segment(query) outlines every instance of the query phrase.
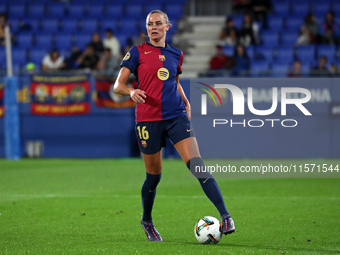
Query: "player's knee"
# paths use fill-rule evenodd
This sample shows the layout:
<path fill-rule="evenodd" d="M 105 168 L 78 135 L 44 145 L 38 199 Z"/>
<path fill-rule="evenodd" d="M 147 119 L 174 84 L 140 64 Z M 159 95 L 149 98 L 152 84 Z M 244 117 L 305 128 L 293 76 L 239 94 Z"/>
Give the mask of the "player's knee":
<path fill-rule="evenodd" d="M 196 178 L 201 179 L 213 178 L 210 172 L 208 171 L 207 170 L 201 157 L 194 157 L 196 158 L 191 158 L 187 164 L 187 167 L 190 171 Z"/>

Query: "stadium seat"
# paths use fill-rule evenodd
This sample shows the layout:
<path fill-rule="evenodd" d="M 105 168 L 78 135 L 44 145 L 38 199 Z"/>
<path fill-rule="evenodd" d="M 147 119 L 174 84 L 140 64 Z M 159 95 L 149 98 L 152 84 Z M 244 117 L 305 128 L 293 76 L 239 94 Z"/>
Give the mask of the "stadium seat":
<path fill-rule="evenodd" d="M 119 41 L 121 45 L 121 48 L 124 49 L 124 48 L 127 44 L 127 40 L 128 36 L 124 34 L 117 34 L 115 35 Z"/>
<path fill-rule="evenodd" d="M 18 19 L 10 19 L 8 22 L 9 26 L 10 24 L 10 29 L 13 34 L 13 32 L 15 33 L 19 31 L 21 24 L 20 20 Z"/>
<path fill-rule="evenodd" d="M 298 33 L 294 32 L 290 32 L 286 31 L 281 34 L 281 45 L 285 47 L 287 46 L 291 46 L 293 47 L 296 42 L 298 37 Z"/>
<path fill-rule="evenodd" d="M 269 32 L 264 32 L 262 35 L 262 42 L 264 46 L 266 46 L 275 47 L 279 45 L 279 33 L 277 32 L 273 32 L 267 33 Z"/>
<path fill-rule="evenodd" d="M 9 7 L 9 14 L 8 16 L 13 19 L 16 18 L 16 19 L 24 17 L 26 14 L 26 4 L 11 3 Z"/>
<path fill-rule="evenodd" d="M 311 9 L 310 6 L 310 2 L 308 1 L 304 2 L 306 1 L 299 2 L 301 1 L 294 1 L 292 4 L 292 14 L 295 15 L 300 15 L 301 17 L 302 18 L 309 13 Z"/>
<path fill-rule="evenodd" d="M 0 13 L 7 13 L 7 9 L 8 11 L 7 7 L 7 3 L 1 2 L 0 5 Z"/>
<path fill-rule="evenodd" d="M 36 18 L 27 18 L 27 17 L 22 20 L 22 24 L 24 25 L 25 29 L 33 31 L 33 32 L 36 31 L 40 30 L 40 20 L 39 20 Z"/>
<path fill-rule="evenodd" d="M 48 16 L 51 17 L 57 17 L 59 18 L 64 16 L 65 14 L 65 4 L 60 2 L 52 2 L 48 4 Z"/>
<path fill-rule="evenodd" d="M 120 30 L 119 30 L 121 34 L 125 34 L 129 36 L 133 34 L 137 34 L 138 32 L 137 25 L 137 21 L 134 19 L 129 18 L 125 18 L 120 20 Z"/>
<path fill-rule="evenodd" d="M 165 7 L 166 12 L 171 19 L 177 19 L 182 18 L 183 12 L 183 6 L 180 4 L 167 3 Z"/>
<path fill-rule="evenodd" d="M 285 28 L 288 30 L 296 32 L 299 32 L 302 24 L 303 24 L 305 15 L 301 15 L 299 16 L 291 16 L 286 18 L 286 24 Z"/>
<path fill-rule="evenodd" d="M 61 33 L 57 35 L 55 39 L 55 46 L 60 50 L 70 50 L 72 48 L 73 42 L 73 35 L 71 34 L 65 34 Z"/>
<path fill-rule="evenodd" d="M 332 10 L 336 13 L 340 13 L 340 2 L 336 1 L 333 2 L 333 6 Z"/>
<path fill-rule="evenodd" d="M 330 2 L 319 0 L 317 1 L 313 1 L 312 6 L 313 13 L 317 16 L 319 15 L 323 15 L 323 16 L 331 9 L 331 5 Z"/>
<path fill-rule="evenodd" d="M 22 48 L 27 49 L 31 47 L 32 47 L 33 43 L 33 34 L 31 33 L 19 33 L 17 36 L 17 41 L 18 47 Z"/>
<path fill-rule="evenodd" d="M 61 31 L 65 33 L 73 33 L 78 31 L 79 29 L 79 24 L 78 19 L 65 18 L 61 20 L 61 26 L 62 30 Z"/>
<path fill-rule="evenodd" d="M 275 61 L 276 59 L 277 63 L 285 64 L 289 64 L 293 62 L 294 58 L 294 48 L 292 47 L 278 47 L 277 49 Z"/>
<path fill-rule="evenodd" d="M 296 56 L 301 62 L 302 63 L 313 63 L 311 62 L 315 61 L 315 51 L 314 46 L 310 45 L 311 46 L 300 46 L 296 47 Z"/>
<path fill-rule="evenodd" d="M 271 73 L 271 77 L 286 77 L 289 71 L 290 63 L 274 63 L 272 64 Z"/>
<path fill-rule="evenodd" d="M 106 19 L 102 19 L 101 22 L 101 31 L 105 31 L 105 29 L 109 29 L 108 28 L 113 30 L 113 32 L 117 32 L 118 30 L 117 20 L 112 18 L 108 18 Z"/>
<path fill-rule="evenodd" d="M 70 3 L 68 9 L 68 16 L 72 18 L 83 18 L 85 10 L 84 5 L 83 3 Z"/>
<path fill-rule="evenodd" d="M 233 18 L 234 26 L 238 29 L 240 29 L 242 25 L 243 21 L 243 15 L 235 15 L 230 17 Z"/>
<path fill-rule="evenodd" d="M 57 32 L 59 29 L 59 20 L 56 18 L 51 18 L 47 19 L 42 19 L 41 22 L 41 27 L 42 31 L 52 33 Z"/>
<path fill-rule="evenodd" d="M 79 48 L 83 50 L 83 48 L 84 50 L 86 46 L 91 40 L 91 35 L 92 37 L 91 33 L 81 33 L 83 34 L 77 33 L 75 36 L 75 45 L 79 47 Z"/>
<path fill-rule="evenodd" d="M 258 46 L 256 50 L 256 53 L 254 57 L 257 60 L 263 60 L 268 62 L 268 63 L 272 62 L 273 58 L 273 49 L 270 47 Z"/>
<path fill-rule="evenodd" d="M 284 21 L 283 17 L 279 16 L 269 16 L 268 19 L 269 29 L 272 31 L 279 31 L 283 29 L 284 25 L 283 21 Z"/>
<path fill-rule="evenodd" d="M 106 16 L 109 18 L 114 19 L 122 17 L 124 15 L 123 8 L 123 4 L 121 3 L 108 3 L 106 9 Z"/>
<path fill-rule="evenodd" d="M 37 34 L 35 37 L 35 43 L 36 47 L 40 46 L 44 47 L 48 47 L 50 48 L 52 44 L 53 40 L 53 35 L 51 34 Z"/>
<path fill-rule="evenodd" d="M 251 64 L 251 76 L 254 77 L 259 77 L 266 76 L 268 74 L 269 70 L 269 64 L 265 61 L 253 61 Z"/>
<path fill-rule="evenodd" d="M 13 64 L 22 65 L 26 64 L 27 60 L 27 53 L 26 49 L 18 48 L 12 48 L 12 60 Z"/>
<path fill-rule="evenodd" d="M 101 17 L 105 14 L 104 10 L 104 6 L 103 4 L 93 3 L 89 3 L 87 6 L 87 16 L 90 17 L 96 18 Z"/>
<path fill-rule="evenodd" d="M 143 9 L 143 5 L 139 3 L 133 3 L 131 4 L 126 4 L 125 7 L 126 5 L 125 11 L 126 9 L 126 16 L 129 17 L 137 18 L 138 19 L 143 17 L 144 13 Z"/>
<path fill-rule="evenodd" d="M 223 53 L 228 56 L 233 56 L 234 54 L 234 47 L 232 46 L 224 46 L 223 49 Z"/>
<path fill-rule="evenodd" d="M 317 54 L 317 59 L 321 57 L 322 56 L 326 56 L 328 60 L 328 62 L 335 62 L 336 60 L 336 49 L 334 45 L 319 45 L 316 50 Z"/>
<path fill-rule="evenodd" d="M 151 3 L 145 4 L 144 15 L 146 16 L 150 11 L 155 10 L 162 10 L 163 8 L 162 3 L 158 2 L 153 2 L 155 3 Z"/>
<path fill-rule="evenodd" d="M 290 2 L 288 1 L 276 1 L 275 4 L 273 4 L 274 13 L 280 15 L 285 15 L 283 16 L 289 15 L 290 11 Z"/>
<path fill-rule="evenodd" d="M 246 51 L 249 58 L 252 59 L 254 58 L 255 54 L 254 52 L 255 50 L 253 46 L 248 46 L 247 48 L 246 46 Z"/>
<path fill-rule="evenodd" d="M 46 8 L 45 3 L 30 3 L 28 6 L 28 15 L 32 17 L 39 18 L 43 17 L 46 13 Z"/>
<path fill-rule="evenodd" d="M 41 64 L 43 59 L 47 52 L 45 49 L 41 48 L 32 48 L 31 50 L 30 48 L 29 57 L 29 61 L 34 63 L 37 64 Z"/>
<path fill-rule="evenodd" d="M 88 19 L 84 19 L 80 21 L 81 27 L 83 33 L 92 33 L 98 31 L 98 24 L 97 19 L 90 19 L 86 18 Z"/>

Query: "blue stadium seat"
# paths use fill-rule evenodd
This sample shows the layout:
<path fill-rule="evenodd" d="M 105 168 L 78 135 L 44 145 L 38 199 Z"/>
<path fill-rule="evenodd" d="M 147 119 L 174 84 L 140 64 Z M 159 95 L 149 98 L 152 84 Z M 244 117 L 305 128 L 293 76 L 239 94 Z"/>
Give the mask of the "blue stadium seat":
<path fill-rule="evenodd" d="M 60 2 L 52 2 L 48 4 L 48 16 L 51 17 L 59 17 L 59 18 L 64 16 L 65 14 L 65 4 Z"/>
<path fill-rule="evenodd" d="M 22 65 L 26 64 L 27 60 L 27 53 L 26 49 L 18 48 L 12 48 L 12 61 L 14 66 L 14 64 L 18 65 Z"/>
<path fill-rule="evenodd" d="M 300 46 L 296 47 L 296 56 L 301 62 L 302 63 L 313 63 L 311 62 L 315 61 L 315 50 L 314 46 L 310 45 L 311 46 Z"/>
<path fill-rule="evenodd" d="M 274 63 L 272 64 L 271 73 L 271 77 L 286 77 L 289 71 L 290 64 L 288 63 Z"/>
<path fill-rule="evenodd" d="M 43 17 L 44 16 L 46 12 L 46 8 L 45 3 L 30 3 L 28 6 L 28 15 L 32 17 L 39 18 Z"/>
<path fill-rule="evenodd" d="M 78 31 L 79 27 L 78 25 L 79 25 L 78 19 L 66 18 L 65 18 L 61 20 L 61 24 L 62 32 L 67 33 L 74 33 Z"/>
<path fill-rule="evenodd" d="M 234 47 L 232 46 L 224 46 L 223 49 L 223 53 L 228 56 L 233 56 L 234 54 Z"/>
<path fill-rule="evenodd" d="M 146 16 L 150 11 L 155 10 L 162 10 L 163 8 L 163 7 L 162 3 L 158 2 L 155 2 L 151 3 L 145 4 L 144 15 Z"/>
<path fill-rule="evenodd" d="M 270 30 L 275 31 L 275 30 L 278 31 L 282 30 L 284 26 L 284 21 L 283 17 L 279 16 L 269 16 L 268 18 L 268 22 Z"/>
<path fill-rule="evenodd" d="M 111 19 L 118 18 L 122 17 L 124 15 L 123 8 L 123 4 L 121 3 L 108 3 L 106 9 L 106 16 Z"/>
<path fill-rule="evenodd" d="M 85 13 L 84 3 L 70 3 L 69 5 L 68 12 L 68 16 L 74 18 L 83 18 Z"/>
<path fill-rule="evenodd" d="M 128 36 L 124 34 L 117 34 L 115 35 L 116 37 L 119 41 L 121 45 L 121 49 L 124 49 L 125 45 L 126 47 Z"/>
<path fill-rule="evenodd" d="M 317 0 L 313 1 L 312 6 L 313 13 L 316 15 L 325 15 L 327 11 L 329 11 L 331 9 L 331 5 L 330 2 L 325 1 L 321 0 L 315 1 Z"/>
<path fill-rule="evenodd" d="M 277 32 L 273 32 L 267 33 L 269 32 L 263 32 L 262 37 L 262 42 L 264 46 L 266 46 L 275 47 L 279 45 L 279 33 Z"/>
<path fill-rule="evenodd" d="M 21 23 L 19 19 L 10 19 L 8 22 L 9 26 L 10 24 L 10 29 L 12 33 L 15 33 L 19 31 Z"/>
<path fill-rule="evenodd" d="M 137 25 L 137 21 L 134 19 L 129 18 L 125 18 L 120 20 L 120 30 L 119 30 L 121 34 L 125 34 L 129 36 L 133 34 L 137 34 L 138 32 Z"/>
<path fill-rule="evenodd" d="M 56 18 L 51 18 L 47 19 L 42 19 L 41 21 L 41 25 L 42 31 L 52 33 L 57 32 L 59 29 L 59 20 Z"/>
<path fill-rule="evenodd" d="M 298 33 L 294 32 L 290 32 L 286 31 L 281 34 L 281 45 L 284 46 L 293 46 L 296 42 L 298 37 Z"/>
<path fill-rule="evenodd" d="M 113 32 L 117 32 L 118 30 L 117 20 L 113 18 L 109 18 L 105 19 L 102 19 L 101 22 L 101 31 L 103 31 L 108 28 L 113 30 Z"/>
<path fill-rule="evenodd" d="M 243 21 L 243 15 L 236 15 L 232 16 L 234 24 L 235 27 L 239 29 L 241 28 Z"/>
<path fill-rule="evenodd" d="M 301 15 L 302 18 L 309 13 L 311 9 L 310 6 L 310 2 L 308 1 L 304 2 L 306 1 L 298 2 L 300 1 L 294 1 L 292 4 L 292 14 L 295 15 Z"/>
<path fill-rule="evenodd" d="M 57 35 L 55 39 L 55 46 L 60 50 L 67 50 L 72 48 L 73 42 L 73 35 L 71 34 L 67 34 L 61 33 Z"/>
<path fill-rule="evenodd" d="M 88 19 L 84 19 L 80 21 L 83 34 L 84 33 L 92 33 L 98 31 L 98 24 L 97 19 L 90 19 L 86 18 Z"/>
<path fill-rule="evenodd" d="M 254 46 L 248 46 L 247 48 L 246 46 L 246 51 L 248 56 L 250 59 L 254 59 L 255 54 L 254 51 L 255 51 Z"/>
<path fill-rule="evenodd" d="M 34 32 L 40 30 L 40 20 L 36 18 L 29 18 L 25 17 L 27 18 L 22 19 L 22 23 L 26 28 L 26 29 L 30 30 Z"/>
<path fill-rule="evenodd" d="M 126 6 L 125 11 L 126 9 L 126 15 L 127 17 L 131 17 L 139 19 L 139 18 L 143 17 L 144 13 L 143 9 L 143 5 L 139 3 L 133 3 L 129 4 L 124 5 Z"/>
<path fill-rule="evenodd" d="M 317 51 L 317 59 L 322 56 L 326 56 L 329 62 L 331 63 L 336 61 L 336 49 L 334 45 L 318 45 L 317 48 L 316 53 Z"/>
<path fill-rule="evenodd" d="M 340 2 L 336 1 L 333 2 L 333 6 L 332 10 L 336 13 L 340 13 Z"/>
<path fill-rule="evenodd" d="M 41 64 L 43 59 L 47 52 L 46 49 L 40 48 L 34 48 L 30 49 L 29 57 L 29 61 L 39 65 Z"/>
<path fill-rule="evenodd" d="M 266 76 L 268 74 L 269 70 L 269 64 L 265 61 L 253 61 L 251 64 L 251 76 L 253 77 L 257 77 Z"/>
<path fill-rule="evenodd" d="M 32 47 L 33 43 L 33 34 L 31 33 L 19 33 L 17 36 L 17 42 L 19 47 L 22 48 L 27 49 L 31 47 Z"/>
<path fill-rule="evenodd" d="M 7 3 L 3 2 L 1 2 L 0 5 L 0 13 L 7 13 L 8 9 L 7 7 Z"/>
<path fill-rule="evenodd" d="M 35 36 L 35 43 L 36 47 L 41 47 L 39 46 L 46 48 L 46 47 L 49 48 L 51 47 L 53 40 L 53 36 L 52 34 L 48 34 L 40 33 Z"/>
<path fill-rule="evenodd" d="M 9 7 L 9 14 L 8 16 L 13 19 L 16 18 L 16 19 L 24 17 L 26 14 L 26 4 L 11 3 Z"/>
<path fill-rule="evenodd" d="M 275 1 L 275 3 L 273 5 L 274 12 L 275 14 L 284 15 L 284 16 L 289 15 L 290 11 L 290 2 L 288 1 Z"/>
<path fill-rule="evenodd" d="M 84 50 L 86 46 L 91 40 L 91 35 L 92 37 L 91 33 L 81 33 L 83 34 L 77 33 L 75 36 L 75 45 L 77 45 L 80 49 Z"/>
<path fill-rule="evenodd" d="M 269 63 L 273 61 L 273 49 L 270 47 L 258 46 L 256 50 L 255 59 L 260 60 L 267 61 Z"/>
<path fill-rule="evenodd" d="M 276 60 L 278 63 L 285 64 L 289 64 L 293 62 L 294 58 L 294 48 L 292 47 L 278 47 L 277 49 L 276 56 Z"/>
<path fill-rule="evenodd" d="M 299 16 L 291 16 L 286 18 L 286 24 L 285 28 L 288 30 L 296 32 L 299 32 L 302 24 L 303 24 L 305 15 L 301 15 Z"/>
<path fill-rule="evenodd" d="M 87 16 L 90 17 L 97 18 L 101 17 L 105 14 L 104 9 L 104 5 L 102 4 L 98 4 L 97 2 L 95 3 L 89 3 L 87 6 Z"/>
<path fill-rule="evenodd" d="M 182 18 L 183 14 L 183 6 L 181 4 L 177 4 L 169 3 L 165 5 L 166 13 L 167 13 L 170 19 L 178 19 Z"/>

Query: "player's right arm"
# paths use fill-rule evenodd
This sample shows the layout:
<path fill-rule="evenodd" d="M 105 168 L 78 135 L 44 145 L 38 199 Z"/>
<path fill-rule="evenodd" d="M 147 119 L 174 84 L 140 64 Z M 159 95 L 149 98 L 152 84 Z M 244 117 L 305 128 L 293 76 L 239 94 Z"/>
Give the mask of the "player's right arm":
<path fill-rule="evenodd" d="M 130 95 L 131 99 L 138 104 L 141 104 L 145 102 L 145 98 L 146 98 L 145 92 L 139 89 L 137 89 L 131 88 L 126 85 L 128 79 L 131 73 L 131 71 L 127 68 L 123 66 L 120 71 L 114 85 L 114 92 L 119 94 L 126 95 Z"/>

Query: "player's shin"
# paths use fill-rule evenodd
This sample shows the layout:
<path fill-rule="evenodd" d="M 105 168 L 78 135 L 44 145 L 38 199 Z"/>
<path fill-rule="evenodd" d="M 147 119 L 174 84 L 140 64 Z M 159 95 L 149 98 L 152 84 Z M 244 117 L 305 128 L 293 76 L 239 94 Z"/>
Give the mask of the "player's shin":
<path fill-rule="evenodd" d="M 189 159 L 191 160 L 187 163 L 187 166 L 190 171 L 198 180 L 202 188 L 206 195 L 216 207 L 222 217 L 229 215 L 229 213 L 226 208 L 220 189 L 215 179 L 211 173 L 207 171 L 202 172 L 198 171 L 195 170 L 200 169 L 205 169 L 205 165 L 200 157 L 196 157 L 196 158 Z"/>
<path fill-rule="evenodd" d="M 152 221 L 152 210 L 155 197 L 156 193 L 156 189 L 159 182 L 161 178 L 161 174 L 156 175 L 152 174 L 146 173 L 146 178 L 143 184 L 141 191 L 143 210 L 143 214 L 142 221 L 146 223 L 151 223 Z"/>

